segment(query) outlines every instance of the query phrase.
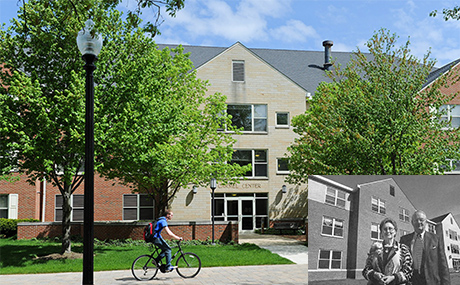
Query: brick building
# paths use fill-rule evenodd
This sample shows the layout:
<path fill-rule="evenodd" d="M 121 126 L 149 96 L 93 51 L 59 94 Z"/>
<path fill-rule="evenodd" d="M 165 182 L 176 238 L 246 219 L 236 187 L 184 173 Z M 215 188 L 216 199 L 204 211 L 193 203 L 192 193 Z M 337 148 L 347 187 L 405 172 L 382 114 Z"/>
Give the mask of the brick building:
<path fill-rule="evenodd" d="M 329 58 L 335 58 L 339 64 L 346 65 L 352 53 L 329 52 L 333 42 L 325 41 L 325 51 L 272 50 L 268 49 L 251 49 L 238 42 L 230 47 L 214 47 L 184 46 L 185 52 L 189 52 L 197 73 L 197 77 L 210 83 L 208 94 L 219 92 L 227 96 L 228 112 L 243 119 L 233 123 L 245 129 L 242 135 L 236 137 L 234 162 L 253 165 L 253 172 L 245 174 L 247 179 L 234 186 L 223 186 L 218 184 L 215 194 L 216 208 L 216 222 L 238 221 L 240 231 L 250 231 L 277 220 L 293 220 L 302 223 L 307 218 L 307 196 L 306 185 L 297 186 L 286 184 L 285 179 L 288 173 L 286 156 L 287 148 L 293 141 L 296 136 L 290 122 L 293 117 L 302 113 L 307 109 L 308 100 L 312 95 L 321 81 L 330 81 L 325 75 L 325 69 L 330 67 Z M 48 181 L 38 181 L 36 186 L 30 186 L 22 179 L 14 183 L 0 182 L 0 209 L 1 217 L 35 218 L 47 222 L 60 221 L 61 213 L 61 198 L 59 192 Z M 138 194 L 132 194 L 130 189 L 112 181 L 108 181 L 95 175 L 95 221 L 125 221 L 148 220 L 153 218 L 153 200 Z M 175 222 L 209 222 L 211 218 L 211 192 L 209 188 L 190 188 L 180 190 L 171 206 L 175 213 Z M 72 195 L 72 221 L 81 221 L 83 217 L 83 186 Z M 167 45 L 158 45 L 162 49 Z"/>

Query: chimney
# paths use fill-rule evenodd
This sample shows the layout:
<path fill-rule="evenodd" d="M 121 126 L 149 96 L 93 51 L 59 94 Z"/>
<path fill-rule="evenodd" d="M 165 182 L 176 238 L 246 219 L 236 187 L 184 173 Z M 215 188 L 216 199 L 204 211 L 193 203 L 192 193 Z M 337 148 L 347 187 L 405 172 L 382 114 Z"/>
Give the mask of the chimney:
<path fill-rule="evenodd" d="M 322 41 L 324 42 L 322 43 L 325 48 L 325 56 L 324 69 L 329 71 L 332 65 L 331 61 L 331 48 L 333 45 L 333 41 L 327 40 L 326 41 Z"/>

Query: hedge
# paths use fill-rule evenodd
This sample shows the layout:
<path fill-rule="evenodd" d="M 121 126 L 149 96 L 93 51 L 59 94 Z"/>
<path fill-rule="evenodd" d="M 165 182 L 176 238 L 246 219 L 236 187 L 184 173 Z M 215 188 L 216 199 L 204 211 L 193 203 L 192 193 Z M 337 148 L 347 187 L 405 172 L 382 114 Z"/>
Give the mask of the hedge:
<path fill-rule="evenodd" d="M 3 237 L 11 237 L 17 235 L 17 224 L 23 222 L 39 222 L 39 220 L 35 219 L 12 219 L 0 218 L 0 238 Z"/>

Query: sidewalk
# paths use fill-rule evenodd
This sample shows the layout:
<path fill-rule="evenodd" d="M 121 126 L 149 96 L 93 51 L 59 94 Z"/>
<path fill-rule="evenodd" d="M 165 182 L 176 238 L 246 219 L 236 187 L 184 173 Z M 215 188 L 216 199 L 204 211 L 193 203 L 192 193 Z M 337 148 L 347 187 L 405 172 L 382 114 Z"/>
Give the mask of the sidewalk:
<path fill-rule="evenodd" d="M 187 279 L 182 278 L 175 272 L 165 274 L 159 273 L 154 280 L 146 282 L 136 281 L 132 275 L 130 270 L 94 272 L 94 284 L 101 285 L 107 285 L 118 284 L 122 285 L 139 284 L 244 284 L 308 284 L 308 278 L 307 274 L 308 266 L 308 262 L 307 247 L 296 241 L 275 236 L 251 234 L 240 234 L 240 243 L 253 243 L 258 245 L 293 261 L 298 264 L 286 265 L 243 266 L 229 267 L 222 267 L 202 268 L 200 272 L 195 278 Z M 82 284 L 82 272 L 76 273 L 40 274 L 0 275 L 0 284 L 4 285 L 21 284 L 28 284 L 32 282 L 36 284 L 58 285 L 65 284 L 65 285 Z"/>
<path fill-rule="evenodd" d="M 195 278 L 189 279 L 182 278 L 175 272 L 165 274 L 159 273 L 154 280 L 146 282 L 136 281 L 129 270 L 95 272 L 94 277 L 94 284 L 103 285 L 121 284 L 126 285 L 134 284 L 138 285 L 143 284 L 284 284 L 308 284 L 307 277 L 307 266 L 303 265 L 270 265 L 266 266 L 252 266 L 222 267 L 202 268 L 200 272 Z M 4 285 L 23 284 L 36 284 L 59 285 L 63 284 L 68 285 L 78 285 L 82 284 L 82 273 L 61 273 L 57 274 L 37 274 L 15 275 L 0 275 L 0 284 Z"/>
<path fill-rule="evenodd" d="M 304 243 L 294 240 L 275 235 L 263 235 L 252 233 L 240 233 L 239 238 L 239 243 L 253 243 L 259 246 L 259 247 L 267 249 L 298 264 L 303 264 L 308 265 L 308 250 Z"/>

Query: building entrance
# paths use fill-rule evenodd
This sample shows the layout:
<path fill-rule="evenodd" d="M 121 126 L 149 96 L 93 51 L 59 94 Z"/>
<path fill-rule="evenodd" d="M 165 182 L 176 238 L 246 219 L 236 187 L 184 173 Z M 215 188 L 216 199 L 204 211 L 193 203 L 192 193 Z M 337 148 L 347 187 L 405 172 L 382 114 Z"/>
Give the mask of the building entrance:
<path fill-rule="evenodd" d="M 261 227 L 262 219 L 268 222 L 268 194 L 264 193 L 248 193 L 240 194 L 230 193 L 220 194 L 215 194 L 215 201 L 216 205 L 215 210 L 215 221 L 238 221 L 240 232 L 249 231 L 253 231 L 253 230 Z"/>

